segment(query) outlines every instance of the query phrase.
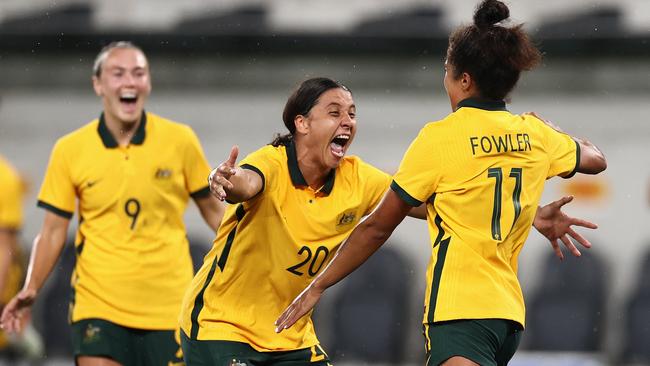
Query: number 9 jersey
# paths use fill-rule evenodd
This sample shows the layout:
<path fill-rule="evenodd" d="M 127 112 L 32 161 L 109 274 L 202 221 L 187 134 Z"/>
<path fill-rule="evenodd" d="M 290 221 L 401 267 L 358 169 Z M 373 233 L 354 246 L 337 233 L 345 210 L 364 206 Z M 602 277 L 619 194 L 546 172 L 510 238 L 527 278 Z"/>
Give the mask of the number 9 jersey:
<path fill-rule="evenodd" d="M 76 263 L 71 282 L 73 289 L 71 312 L 71 322 L 92 318 L 100 318 L 127 327 L 156 330 L 177 328 L 177 316 L 184 291 L 192 276 L 192 267 L 183 219 L 183 215 L 189 198 L 209 194 L 206 179 L 210 171 L 198 139 L 190 127 L 167 120 L 150 113 L 144 113 L 140 124 L 129 145 L 120 147 L 109 131 L 102 117 L 59 139 L 53 149 L 38 199 L 38 206 L 66 218 L 71 218 L 78 205 L 79 221 L 75 243 Z"/>
<path fill-rule="evenodd" d="M 500 101 L 488 102 L 468 99 L 458 103 L 459 109 L 442 120 L 426 124 L 405 154 L 391 187 L 400 197 L 413 206 L 426 202 L 428 224 L 432 246 L 432 254 L 427 271 L 424 324 L 457 319 L 509 319 L 524 325 L 525 311 L 522 293 L 517 277 L 517 258 L 530 230 L 546 180 L 557 175 L 568 177 L 572 175 L 579 163 L 579 146 L 570 136 L 556 131 L 532 115 L 513 115 L 505 109 L 505 103 Z"/>
<path fill-rule="evenodd" d="M 197 273 L 184 299 L 180 320 L 182 330 L 192 340 L 217 340 L 243 342 L 261 352 L 295 350 L 311 347 L 318 344 L 310 316 L 303 317 L 292 327 L 277 335 L 274 330 L 274 321 L 291 302 L 327 264 L 338 248 L 362 217 L 370 213 L 380 201 L 390 184 L 390 176 L 355 157 L 344 157 L 336 169 L 331 172 L 324 186 L 316 190 L 309 187 L 299 168 L 294 144 L 286 146 L 266 146 L 251 154 L 242 161 L 240 167 L 254 171 L 262 177 L 264 187 L 256 196 L 246 202 L 228 207 L 211 250 L 206 256 L 202 267 Z"/>

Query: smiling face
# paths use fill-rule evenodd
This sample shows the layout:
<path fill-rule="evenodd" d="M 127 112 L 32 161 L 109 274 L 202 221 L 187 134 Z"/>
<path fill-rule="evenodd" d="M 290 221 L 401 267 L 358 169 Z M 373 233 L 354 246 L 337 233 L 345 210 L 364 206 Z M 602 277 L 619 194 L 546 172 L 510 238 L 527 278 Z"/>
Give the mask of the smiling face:
<path fill-rule="evenodd" d="M 300 137 L 298 143 L 303 144 L 306 148 L 309 160 L 319 165 L 324 169 L 335 169 L 346 153 L 356 133 L 356 107 L 350 92 L 341 88 L 333 88 L 320 95 L 318 101 L 305 117 L 300 115 L 296 117 L 296 130 Z"/>
<path fill-rule="evenodd" d="M 136 123 L 140 118 L 144 109 L 144 104 L 151 91 L 151 84 L 148 63 L 146 57 L 140 50 L 133 48 L 112 48 L 106 55 L 98 75 L 93 76 L 93 86 L 96 94 L 102 98 L 105 116 L 107 120 L 128 124 Z"/>

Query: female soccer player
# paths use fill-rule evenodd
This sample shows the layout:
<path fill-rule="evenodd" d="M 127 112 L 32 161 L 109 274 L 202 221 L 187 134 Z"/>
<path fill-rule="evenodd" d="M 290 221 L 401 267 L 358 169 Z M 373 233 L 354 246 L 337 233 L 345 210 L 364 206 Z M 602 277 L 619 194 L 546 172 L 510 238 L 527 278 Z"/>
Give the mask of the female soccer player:
<path fill-rule="evenodd" d="M 218 197 L 233 203 L 227 210 L 213 246 L 185 296 L 181 314 L 182 343 L 186 365 L 327 365 L 330 361 L 319 345 L 311 319 L 301 319 L 295 327 L 281 334 L 275 334 L 272 323 L 276 316 L 310 281 L 324 266 L 361 218 L 371 212 L 389 187 L 391 177 L 356 157 L 344 156 L 356 133 L 356 107 L 349 89 L 337 82 L 326 78 L 315 78 L 306 81 L 288 98 L 283 115 L 284 124 L 290 132 L 248 156 L 235 168 L 238 152 L 236 146 L 231 152 L 229 159 L 213 171 L 211 188 Z M 548 228 L 569 222 L 557 205 L 539 213 Z M 423 206 L 410 209 L 412 217 L 426 218 Z"/>
<path fill-rule="evenodd" d="M 182 215 L 191 196 L 195 200 L 206 223 L 216 231 L 223 213 L 223 206 L 210 194 L 205 178 L 211 170 L 192 128 L 144 111 L 144 106 L 151 90 L 149 67 L 144 53 L 130 42 L 115 42 L 102 49 L 96 59 L 93 72 L 93 87 L 103 103 L 103 111 L 98 119 L 59 139 L 53 149 L 38 199 L 38 206 L 46 210 L 43 226 L 35 240 L 24 288 L 6 305 L 2 315 L 2 326 L 11 331 L 20 328 L 20 319 L 33 303 L 61 253 L 73 213 L 78 207 L 79 223 L 75 244 L 76 264 L 72 279 L 73 292 L 70 307 L 73 349 L 77 364 L 81 366 L 159 366 L 180 362 L 179 346 L 174 337 L 181 300 L 192 275 L 192 265 Z"/>
<path fill-rule="evenodd" d="M 474 24 L 460 28 L 449 37 L 444 83 L 453 112 L 442 120 L 426 124 L 407 151 L 384 199 L 371 216 L 356 228 L 325 270 L 303 291 L 277 320 L 277 331 L 282 332 L 305 323 L 303 317 L 315 304 L 325 289 L 337 282 L 355 269 L 383 244 L 412 207 L 426 204 L 432 251 L 427 277 L 424 322 L 428 365 L 505 365 L 516 351 L 524 325 L 524 303 L 517 275 L 517 258 L 530 230 L 546 179 L 555 176 L 570 177 L 576 172 L 595 174 L 606 169 L 606 161 L 602 153 L 590 142 L 567 135 L 554 126 L 531 115 L 514 115 L 506 110 L 504 99 L 514 87 L 522 71 L 531 69 L 540 61 L 540 55 L 520 26 L 507 27 L 500 23 L 509 17 L 508 7 L 498 0 L 484 0 L 474 13 Z"/>

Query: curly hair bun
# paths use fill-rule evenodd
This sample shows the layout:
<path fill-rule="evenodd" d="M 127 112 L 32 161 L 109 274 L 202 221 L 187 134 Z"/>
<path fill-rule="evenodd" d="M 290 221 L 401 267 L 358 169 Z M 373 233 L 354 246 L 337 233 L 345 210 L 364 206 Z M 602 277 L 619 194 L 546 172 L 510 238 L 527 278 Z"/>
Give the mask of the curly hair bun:
<path fill-rule="evenodd" d="M 477 7 L 474 14 L 474 23 L 477 27 L 482 28 L 488 27 L 508 18 L 509 18 L 509 8 L 503 2 L 496 0 L 483 0 Z"/>

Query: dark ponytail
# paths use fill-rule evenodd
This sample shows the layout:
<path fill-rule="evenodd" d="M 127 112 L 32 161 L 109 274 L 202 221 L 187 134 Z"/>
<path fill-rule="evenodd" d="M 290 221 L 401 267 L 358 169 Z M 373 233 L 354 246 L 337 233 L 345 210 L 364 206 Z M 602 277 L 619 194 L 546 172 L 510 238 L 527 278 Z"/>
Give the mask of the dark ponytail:
<path fill-rule="evenodd" d="M 541 61 L 541 54 L 524 31 L 521 24 L 510 27 L 497 24 L 508 19 L 510 14 L 508 7 L 503 2 L 496 0 L 483 0 L 477 7 L 474 14 L 474 24 L 457 29 L 449 38 L 449 46 L 447 52 L 447 62 L 453 66 L 454 70 L 453 78 L 457 79 L 464 73 L 468 73 L 473 79 L 482 98 L 498 100 L 504 99 L 512 90 L 519 79 L 521 71 L 532 70 Z"/>
<path fill-rule="evenodd" d="M 295 118 L 300 115 L 307 116 L 313 107 L 317 104 L 318 100 L 322 94 L 329 90 L 339 88 L 351 92 L 348 88 L 337 81 L 327 78 L 320 77 L 318 78 L 312 78 L 304 81 L 295 89 L 286 102 L 283 113 L 283 123 L 290 133 L 284 135 L 277 133 L 270 144 L 274 146 L 287 145 L 293 140 L 293 135 L 295 132 Z"/>

